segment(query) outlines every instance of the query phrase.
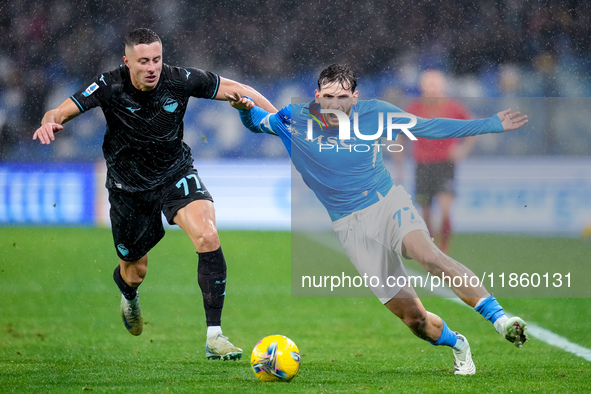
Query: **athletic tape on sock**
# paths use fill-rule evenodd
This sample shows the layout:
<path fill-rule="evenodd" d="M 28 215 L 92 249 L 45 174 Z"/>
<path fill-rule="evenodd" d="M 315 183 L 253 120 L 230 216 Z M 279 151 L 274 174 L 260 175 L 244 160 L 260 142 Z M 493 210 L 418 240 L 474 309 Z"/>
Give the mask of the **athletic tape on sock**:
<path fill-rule="evenodd" d="M 505 314 L 502 308 L 499 304 L 497 300 L 491 295 L 490 297 L 481 301 L 474 309 L 481 314 L 481 315 L 494 324 L 497 319 L 505 315 Z"/>

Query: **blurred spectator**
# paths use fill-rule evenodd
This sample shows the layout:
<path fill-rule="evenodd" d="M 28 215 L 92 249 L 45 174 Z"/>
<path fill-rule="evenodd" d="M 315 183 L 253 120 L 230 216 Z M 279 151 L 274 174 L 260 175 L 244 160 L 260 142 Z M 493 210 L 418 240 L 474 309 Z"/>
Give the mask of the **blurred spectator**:
<path fill-rule="evenodd" d="M 412 150 L 415 163 L 415 194 L 417 203 L 421 206 L 422 214 L 430 233 L 434 238 L 437 245 L 443 252 L 447 252 L 452 233 L 451 209 L 455 198 L 455 164 L 466 158 L 474 147 L 476 136 L 459 139 L 445 139 L 431 140 L 420 138 L 404 145 Z M 436 118 L 470 119 L 469 110 L 458 100 L 446 98 L 446 80 L 444 74 L 438 70 L 427 70 L 420 76 L 420 84 L 421 98 L 410 103 L 404 110 L 420 117 L 429 119 Z M 439 231 L 436 231 L 432 213 L 433 202 L 438 205 L 441 217 Z M 403 152 L 393 153 L 397 165 L 397 177 L 400 184 Z"/>

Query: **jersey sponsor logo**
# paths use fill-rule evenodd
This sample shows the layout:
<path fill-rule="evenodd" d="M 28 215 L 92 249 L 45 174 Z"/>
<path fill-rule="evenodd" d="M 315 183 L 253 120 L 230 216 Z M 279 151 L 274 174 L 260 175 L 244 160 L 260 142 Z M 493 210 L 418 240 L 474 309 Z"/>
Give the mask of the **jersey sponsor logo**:
<path fill-rule="evenodd" d="M 297 136 L 301 135 L 302 134 L 298 132 L 292 124 L 288 124 L 287 126 L 286 124 L 287 132 L 292 135 Z"/>
<path fill-rule="evenodd" d="M 298 122 L 295 120 L 291 119 L 289 123 L 286 124 L 287 130 L 292 136 L 300 136 L 302 133 L 299 132 L 295 126 L 295 124 Z"/>
<path fill-rule="evenodd" d="M 121 255 L 126 256 L 129 254 L 129 250 L 122 244 L 121 243 L 117 245 L 117 248 L 121 254 Z"/>
<path fill-rule="evenodd" d="M 126 107 L 126 109 L 128 109 L 132 114 L 141 109 L 141 106 L 140 108 Z"/>
<path fill-rule="evenodd" d="M 184 69 L 186 73 L 186 77 L 187 81 L 190 75 L 192 73 L 186 69 Z"/>
<path fill-rule="evenodd" d="M 95 91 L 99 88 L 99 85 L 96 83 L 92 83 L 91 85 L 87 87 L 87 89 L 83 92 L 83 96 L 86 97 L 88 97 Z"/>
<path fill-rule="evenodd" d="M 168 98 L 165 102 L 163 106 L 164 110 L 171 113 L 175 111 L 178 106 L 178 102 L 175 100 L 171 98 Z"/>

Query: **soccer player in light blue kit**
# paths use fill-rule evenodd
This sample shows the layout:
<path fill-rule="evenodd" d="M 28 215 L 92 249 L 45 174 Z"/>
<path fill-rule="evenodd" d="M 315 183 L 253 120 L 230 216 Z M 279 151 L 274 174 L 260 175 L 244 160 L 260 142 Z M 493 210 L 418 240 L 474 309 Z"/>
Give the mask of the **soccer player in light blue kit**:
<path fill-rule="evenodd" d="M 333 64 L 321 72 L 314 101 L 300 105 L 288 105 L 274 115 L 258 107 L 248 98 L 237 95 L 226 95 L 231 105 L 239 110 L 242 123 L 254 133 L 262 132 L 279 136 L 290 154 L 293 164 L 307 185 L 327 209 L 335 232 L 350 259 L 361 275 L 380 277 L 380 283 L 387 283 L 387 277 L 398 277 L 406 274 L 400 255 L 416 260 L 425 270 L 438 277 L 474 277 L 472 271 L 439 250 L 429 235 L 426 225 L 413 205 L 410 195 L 400 186 L 395 185 L 382 160 L 383 144 L 378 144 L 382 135 L 386 136 L 388 122 L 399 126 L 391 134 L 406 130 L 417 136 L 431 139 L 464 137 L 478 134 L 495 133 L 516 129 L 527 123 L 527 116 L 508 110 L 500 112 L 490 118 L 470 121 L 446 119 L 424 119 L 410 116 L 392 104 L 377 100 L 359 100 L 355 73 L 346 66 Z M 464 375 L 475 374 L 475 369 L 468 342 L 464 336 L 449 329 L 440 317 L 425 310 L 411 285 L 403 287 L 378 285 L 370 288 L 384 305 L 407 325 L 415 335 L 435 345 L 444 345 L 453 348 L 455 374 Z M 495 330 L 519 348 L 527 341 L 525 321 L 518 317 L 508 318 L 495 298 L 481 285 L 474 287 L 464 281 L 461 286 L 449 285 L 457 296 L 494 324 Z M 351 139 L 339 139 L 339 127 L 343 121 L 351 125 Z M 360 136 L 374 136 L 372 141 L 362 140 Z M 388 120 L 387 113 L 399 113 Z M 382 133 L 376 132 L 379 128 L 382 115 Z M 416 118 L 416 126 L 408 124 Z"/>

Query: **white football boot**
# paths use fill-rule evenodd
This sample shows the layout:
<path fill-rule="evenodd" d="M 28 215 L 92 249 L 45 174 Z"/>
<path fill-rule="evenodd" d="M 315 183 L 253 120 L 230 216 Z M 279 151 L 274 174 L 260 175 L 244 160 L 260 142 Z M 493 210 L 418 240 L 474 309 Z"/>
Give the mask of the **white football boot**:
<path fill-rule="evenodd" d="M 508 319 L 502 326 L 500 333 L 509 341 L 519 348 L 523 346 L 523 344 L 529 340 L 528 336 L 525 333 L 526 329 L 526 323 L 519 317 L 514 316 Z"/>
<path fill-rule="evenodd" d="M 470 348 L 469 344 L 467 340 L 463 335 L 456 333 L 458 340 L 461 340 L 465 342 L 465 344 L 462 349 L 458 351 L 452 348 L 454 357 L 454 375 L 471 375 L 475 374 L 476 370 L 475 365 L 472 359 Z"/>
<path fill-rule="evenodd" d="M 122 295 L 121 303 L 122 317 L 123 322 L 125 326 L 130 333 L 135 336 L 139 336 L 142 332 L 143 328 L 143 319 L 141 313 L 141 309 L 139 303 L 139 294 L 132 300 L 128 300 Z"/>
<path fill-rule="evenodd" d="M 228 338 L 220 333 L 219 333 L 207 338 L 205 348 L 206 353 L 206 357 L 211 360 L 215 360 L 220 359 L 224 361 L 227 360 L 236 360 L 241 358 L 243 351 L 239 348 L 233 345 L 228 339 Z"/>

